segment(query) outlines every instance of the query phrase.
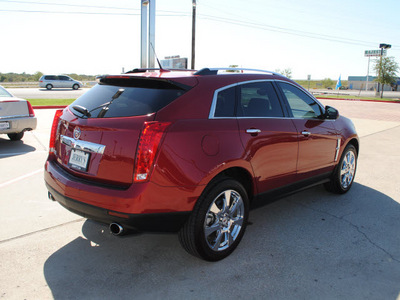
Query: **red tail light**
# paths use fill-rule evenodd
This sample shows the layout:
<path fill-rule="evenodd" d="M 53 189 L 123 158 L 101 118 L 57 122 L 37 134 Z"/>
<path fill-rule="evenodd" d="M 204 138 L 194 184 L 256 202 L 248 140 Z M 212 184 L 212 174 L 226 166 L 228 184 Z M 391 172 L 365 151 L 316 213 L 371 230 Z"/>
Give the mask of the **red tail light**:
<path fill-rule="evenodd" d="M 29 116 L 32 117 L 36 116 L 35 115 L 33 108 L 29 101 L 27 101 L 28 108 L 29 112 Z"/>
<path fill-rule="evenodd" d="M 168 122 L 145 122 L 139 141 L 138 147 L 136 155 L 134 174 L 134 182 L 144 182 L 149 180 L 150 176 L 158 149 L 164 134 L 167 128 L 171 124 Z"/>
<path fill-rule="evenodd" d="M 62 114 L 63 110 L 57 110 L 55 113 L 51 130 L 50 140 L 49 147 L 49 153 L 52 154 L 54 153 L 55 149 L 55 143 L 58 126 L 60 118 Z"/>

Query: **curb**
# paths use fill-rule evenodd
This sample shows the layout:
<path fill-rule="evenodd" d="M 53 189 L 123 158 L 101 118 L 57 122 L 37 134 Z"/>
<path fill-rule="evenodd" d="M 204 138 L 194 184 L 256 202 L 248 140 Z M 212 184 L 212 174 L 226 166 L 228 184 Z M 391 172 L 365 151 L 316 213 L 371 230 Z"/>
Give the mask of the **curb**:
<path fill-rule="evenodd" d="M 330 98 L 320 97 L 316 97 L 317 99 L 328 100 L 336 100 L 353 101 L 359 101 L 368 102 L 385 103 L 395 103 L 400 104 L 400 101 L 388 101 L 380 100 L 362 99 L 357 99 L 339 98 Z"/>
<path fill-rule="evenodd" d="M 32 106 L 34 110 L 35 109 L 62 109 L 67 107 L 67 105 L 49 105 L 47 106 Z"/>

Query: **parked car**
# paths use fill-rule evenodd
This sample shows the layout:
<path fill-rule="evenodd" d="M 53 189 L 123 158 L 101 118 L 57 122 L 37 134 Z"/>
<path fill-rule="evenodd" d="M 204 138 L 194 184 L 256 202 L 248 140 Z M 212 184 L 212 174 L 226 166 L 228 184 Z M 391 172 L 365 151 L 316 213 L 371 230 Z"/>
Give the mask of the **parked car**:
<path fill-rule="evenodd" d="M 79 81 L 77 81 L 70 77 L 66 75 L 43 75 L 39 80 L 39 87 L 44 88 L 48 90 L 50 90 L 54 88 L 71 88 L 75 90 L 79 89 L 79 88 L 83 87 L 83 83 Z"/>
<path fill-rule="evenodd" d="M 348 192 L 352 185 L 356 171 L 359 142 L 354 124 L 331 107 L 324 107 L 307 91 L 291 80 L 273 72 L 223 73 L 224 69 L 206 69 L 198 71 L 158 71 L 134 70 L 126 74 L 100 77 L 97 85 L 66 108 L 56 112 L 52 128 L 49 155 L 45 165 L 45 180 L 49 193 L 49 197 L 73 212 L 88 218 L 108 224 L 112 233 L 118 236 L 127 230 L 152 231 L 179 231 L 179 239 L 184 249 L 194 255 L 210 261 L 222 260 L 237 247 L 246 229 L 250 206 L 263 201 L 269 195 L 284 194 L 318 183 L 324 183 L 328 190 L 339 194 Z"/>
<path fill-rule="evenodd" d="M 24 135 L 24 132 L 36 129 L 37 124 L 37 120 L 32 106 L 29 101 L 19 98 L 14 96 L 1 86 L 0 87 L 0 134 L 7 134 L 11 141 L 21 140 Z"/>

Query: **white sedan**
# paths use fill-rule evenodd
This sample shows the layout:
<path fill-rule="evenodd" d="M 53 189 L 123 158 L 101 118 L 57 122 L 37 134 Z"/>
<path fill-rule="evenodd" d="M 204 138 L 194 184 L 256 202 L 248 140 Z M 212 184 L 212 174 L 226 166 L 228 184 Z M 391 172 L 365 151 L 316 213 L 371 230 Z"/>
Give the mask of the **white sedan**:
<path fill-rule="evenodd" d="M 14 141 L 19 140 L 23 137 L 25 131 L 29 131 L 35 129 L 37 125 L 37 120 L 33 109 L 29 101 L 19 98 L 15 97 L 1 86 L 0 87 L 0 134 L 7 134 L 10 140 Z"/>

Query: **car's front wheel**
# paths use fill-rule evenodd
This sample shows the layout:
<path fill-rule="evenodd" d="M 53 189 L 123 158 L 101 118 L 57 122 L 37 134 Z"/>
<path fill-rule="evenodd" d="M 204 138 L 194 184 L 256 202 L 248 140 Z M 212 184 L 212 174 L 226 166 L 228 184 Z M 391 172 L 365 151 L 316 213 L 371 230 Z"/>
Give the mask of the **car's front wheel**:
<path fill-rule="evenodd" d="M 74 84 L 72 88 L 75 90 L 78 90 L 79 89 L 79 85 L 78 84 Z"/>
<path fill-rule="evenodd" d="M 331 181 L 325 184 L 325 188 L 329 191 L 335 193 L 341 194 L 345 193 L 350 190 L 353 183 L 356 171 L 357 163 L 357 152 L 355 148 L 352 144 L 346 145 L 346 147 L 339 162 L 332 176 Z"/>
<path fill-rule="evenodd" d="M 196 204 L 191 216 L 179 233 L 179 240 L 184 249 L 191 254 L 209 261 L 215 261 L 223 259 L 232 253 L 238 245 L 244 234 L 246 227 L 248 218 L 249 204 L 247 193 L 243 186 L 235 180 L 229 178 L 225 178 L 209 187 L 204 191 Z"/>

